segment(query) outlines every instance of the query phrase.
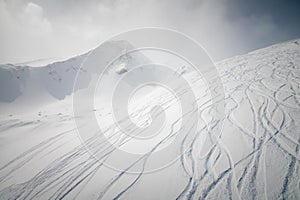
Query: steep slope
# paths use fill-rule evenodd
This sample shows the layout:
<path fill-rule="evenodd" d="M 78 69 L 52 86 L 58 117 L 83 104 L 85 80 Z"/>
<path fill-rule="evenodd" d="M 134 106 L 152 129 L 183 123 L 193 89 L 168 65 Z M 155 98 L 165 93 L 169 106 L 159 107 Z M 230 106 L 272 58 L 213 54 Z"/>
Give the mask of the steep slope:
<path fill-rule="evenodd" d="M 105 146 L 93 146 L 103 157 L 104 162 L 100 162 L 91 156 L 78 138 L 72 112 L 72 106 L 66 93 L 52 94 L 50 85 L 47 91 L 55 97 L 65 97 L 65 100 L 55 101 L 42 107 L 38 110 L 21 114 L 2 114 L 0 120 L 1 139 L 0 144 L 0 195 L 4 199 L 169 199 L 300 199 L 299 181 L 300 177 L 299 153 L 300 103 L 300 39 L 261 49 L 250 53 L 225 60 L 217 64 L 225 88 L 226 118 L 224 119 L 222 132 L 214 132 L 209 129 L 208 124 L 213 128 L 221 121 L 210 119 L 205 123 L 200 123 L 197 135 L 189 134 L 189 129 L 195 125 L 191 119 L 183 129 L 175 129 L 181 118 L 180 113 L 172 112 L 166 136 L 157 141 L 149 153 L 141 155 L 135 160 L 128 162 L 113 151 L 107 151 Z M 129 105 L 134 108 L 131 117 L 140 119 L 147 109 L 158 102 L 171 112 L 176 104 L 176 98 L 166 91 L 156 90 Z M 144 173 L 154 165 L 154 150 L 178 135 L 182 137 L 174 153 L 179 155 L 179 159 L 162 169 L 149 173 Z M 209 92 L 197 84 L 202 79 L 194 74 L 188 74 L 187 77 L 195 81 L 193 87 L 203 95 L 199 100 L 201 111 L 201 117 L 205 117 L 212 109 L 209 103 Z M 111 123 L 106 132 L 113 141 L 123 140 L 125 144 L 131 142 L 120 137 L 120 133 L 115 131 L 119 125 Z M 124 167 L 120 171 L 106 167 L 105 162 L 115 159 Z M 90 112 L 104 118 L 111 117 L 111 113 L 105 113 L 99 108 Z M 113 75 L 118 76 L 119 71 L 121 62 L 115 65 Z M 11 80 L 11 88 L 21 88 L 22 84 L 16 84 Z M 184 95 L 185 88 L 178 88 L 177 94 Z M 9 95 L 19 96 L 19 89 Z M 45 68 L 44 75 L 49 74 L 49 69 Z M 99 130 L 90 130 L 92 134 Z M 65 69 L 57 73 L 62 74 Z M 187 147 L 188 151 L 183 151 Z"/>

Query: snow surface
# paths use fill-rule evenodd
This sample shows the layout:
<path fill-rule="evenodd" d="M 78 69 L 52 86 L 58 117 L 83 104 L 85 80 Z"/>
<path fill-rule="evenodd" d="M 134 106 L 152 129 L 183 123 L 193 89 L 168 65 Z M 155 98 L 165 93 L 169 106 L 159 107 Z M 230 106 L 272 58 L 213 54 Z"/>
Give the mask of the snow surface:
<path fill-rule="evenodd" d="M 104 159 L 118 158 L 122 167 L 121 171 L 111 169 L 103 165 L 92 157 L 78 138 L 74 121 L 71 97 L 75 76 L 86 54 L 64 61 L 37 68 L 26 66 L 0 65 L 0 199 L 153 199 L 300 199 L 300 158 L 299 149 L 300 137 L 299 133 L 300 125 L 300 51 L 299 40 L 272 46 L 216 63 L 225 89 L 226 115 L 222 132 L 217 135 L 210 131 L 205 123 L 200 123 L 197 135 L 190 135 L 186 129 L 182 130 L 177 127 L 180 122 L 180 112 L 174 96 L 166 90 L 150 88 L 151 92 L 143 93 L 129 103 L 132 120 L 142 127 L 152 122 L 147 118 L 148 108 L 158 103 L 166 108 L 168 121 L 164 131 L 165 135 L 153 141 L 149 147 L 142 145 L 150 154 L 141 154 L 138 160 L 125 162 L 112 151 L 105 155 Z M 151 173 L 144 173 L 152 164 L 153 146 L 159 146 L 161 141 L 170 142 L 176 134 L 183 136 L 175 154 L 180 155 L 180 159 L 167 167 Z M 193 80 L 193 89 L 198 92 L 202 118 L 210 114 L 211 107 L 209 94 L 202 79 L 194 73 L 187 73 L 184 68 L 182 72 L 187 79 Z M 108 76 L 112 82 L 122 75 L 117 73 L 121 66 L 131 67 L 134 63 L 143 63 L 147 58 L 141 55 L 119 59 Z M 108 57 L 116 52 L 126 50 L 129 44 L 122 42 L 109 43 L 102 49 Z M 93 111 L 101 122 L 112 117 L 111 112 L 97 106 Z M 115 132 L 117 125 L 109 121 L 105 124 L 108 137 L 119 139 Z M 88 72 L 82 71 L 82 89 L 87 88 L 93 76 L 93 71 Z M 137 147 L 135 142 L 128 141 L 123 148 Z M 108 63 L 101 63 L 101 58 L 91 63 L 97 63 L 97 67 L 104 67 Z M 209 119 L 210 125 L 220 122 Z M 188 147 L 189 151 L 182 152 L 183 147 Z M 133 169 L 138 173 L 125 173 Z M 189 128 L 195 124 L 184 124 Z"/>

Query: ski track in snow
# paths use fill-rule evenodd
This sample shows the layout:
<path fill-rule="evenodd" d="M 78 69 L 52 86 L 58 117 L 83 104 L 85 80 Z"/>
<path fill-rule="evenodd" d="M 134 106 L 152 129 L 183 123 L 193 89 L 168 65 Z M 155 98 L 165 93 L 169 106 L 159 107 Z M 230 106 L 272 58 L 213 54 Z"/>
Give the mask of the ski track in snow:
<path fill-rule="evenodd" d="M 149 179 L 160 179 L 157 183 L 163 182 L 161 192 L 153 189 L 152 197 L 147 195 L 144 199 L 300 199 L 300 168 L 299 164 L 300 122 L 300 48 L 297 43 L 292 42 L 273 46 L 244 55 L 225 60 L 217 64 L 225 91 L 226 115 L 222 132 L 217 135 L 208 129 L 207 125 L 199 126 L 197 135 L 189 135 L 189 131 L 197 124 L 188 123 L 180 133 L 174 129 L 179 120 L 175 120 L 169 133 L 146 154 L 141 156 L 132 163 L 127 163 L 122 172 L 110 170 L 91 156 L 82 145 L 76 142 L 76 130 L 71 124 L 73 119 L 65 114 L 57 118 L 65 121 L 42 120 L 37 122 L 33 119 L 19 120 L 13 117 L 2 116 L 0 123 L 1 145 L 7 140 L 14 141 L 16 137 L 35 137 L 46 130 L 49 135 L 44 139 L 39 139 L 30 147 L 23 147 L 27 150 L 14 155 L 0 166 L 0 199 L 127 199 L 138 198 L 147 191 L 152 191 Z M 179 134 L 183 135 L 179 149 L 180 157 L 171 167 L 173 171 L 162 176 L 155 176 L 155 172 L 148 174 L 143 174 L 151 159 L 152 153 L 164 143 Z M 109 159 L 114 153 L 112 146 L 93 146 L 94 138 L 87 142 L 101 155 L 102 161 Z M 201 115 L 212 110 L 209 101 L 198 100 Z M 119 138 L 118 132 L 114 132 L 108 136 L 117 140 L 119 145 L 126 143 L 131 138 Z M 171 107 L 175 100 L 169 96 L 164 96 L 164 106 Z M 170 182 L 168 189 L 163 189 L 168 183 L 171 176 L 175 176 L 178 186 L 173 188 Z M 212 128 L 222 122 L 212 118 L 209 124 Z M 139 169 L 139 173 L 127 174 L 132 168 Z M 177 94 L 184 95 L 185 89 L 179 87 Z M 204 135 L 207 135 L 202 148 L 200 144 Z M 209 94 L 207 90 L 201 98 L 207 98 Z M 115 125 L 111 125 L 106 131 L 114 130 Z M 69 130 L 61 131 L 61 127 L 70 127 Z M 11 140 L 7 139 L 13 132 L 14 136 Z M 21 174 L 25 174 L 23 178 L 17 178 Z M 59 128 L 53 128 L 57 122 Z M 195 112 L 195 108 L 188 112 Z M 27 134 L 32 131 L 36 134 Z M 168 171 L 168 167 L 162 171 Z M 32 175 L 26 175 L 32 171 Z"/>

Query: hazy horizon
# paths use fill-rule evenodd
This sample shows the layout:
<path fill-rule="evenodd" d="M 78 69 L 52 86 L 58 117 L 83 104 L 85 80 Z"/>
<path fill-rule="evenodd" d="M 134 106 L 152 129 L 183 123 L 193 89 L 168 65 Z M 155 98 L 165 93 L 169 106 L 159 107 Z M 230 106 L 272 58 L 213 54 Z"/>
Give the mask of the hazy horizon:
<path fill-rule="evenodd" d="M 110 1 L 106 0 L 100 1 L 64 1 L 16 0 L 10 1 L 0 0 L 0 22 L 1 26 L 0 37 L 0 63 L 20 63 L 51 58 L 64 59 L 84 53 L 96 47 L 104 41 L 121 32 L 143 27 L 158 27 L 172 29 L 183 33 L 193 38 L 203 45 L 210 55 L 215 61 L 241 54 L 274 44 L 298 38 L 300 37 L 299 14 L 300 3 L 292 0 L 284 1 L 272 1 L 268 0 L 262 1 L 255 0 L 249 2 L 233 0 L 221 0 L 183 1 L 177 0 L 173 1 L 167 0 L 162 1 L 152 0 L 140 1 L 136 0 L 124 1 L 116 0 Z"/>

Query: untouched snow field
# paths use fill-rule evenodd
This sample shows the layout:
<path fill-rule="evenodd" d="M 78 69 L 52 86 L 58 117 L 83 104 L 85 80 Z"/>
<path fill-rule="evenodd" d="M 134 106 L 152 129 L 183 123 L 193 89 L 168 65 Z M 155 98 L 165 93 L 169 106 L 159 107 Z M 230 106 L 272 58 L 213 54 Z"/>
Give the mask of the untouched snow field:
<path fill-rule="evenodd" d="M 183 130 L 178 128 L 182 120 L 179 106 L 172 94 L 165 89 L 149 88 L 150 92 L 138 94 L 135 101 L 129 102 L 130 118 L 142 127 L 151 122 L 147 116 L 150 107 L 159 104 L 166 109 L 167 122 L 163 130 L 163 134 L 152 141 L 151 145 L 143 144 L 139 147 L 147 153 L 138 155 L 136 160 L 126 161 L 114 151 L 101 151 L 106 147 L 99 146 L 95 147 L 105 162 L 116 158 L 122 168 L 112 169 L 94 158 L 81 142 L 77 133 L 73 115 L 72 96 L 73 85 L 76 73 L 86 54 L 68 60 L 39 67 L 4 65 L 0 67 L 0 199 L 300 199 L 300 155 L 299 151 L 300 131 L 300 39 L 275 45 L 216 63 L 225 89 L 225 117 L 221 133 L 216 134 L 208 129 L 206 123 L 200 123 L 197 134 L 189 134 L 189 129 L 196 125 L 190 119 Z M 122 148 L 132 150 L 139 145 L 136 141 L 126 140 L 118 134 L 117 125 L 106 120 L 111 118 L 111 112 L 100 107 L 96 107 L 88 112 L 94 112 L 99 122 L 106 127 L 106 136 L 111 143 L 122 141 Z M 154 163 L 154 151 L 174 139 L 176 135 L 180 135 L 180 141 L 174 153 L 180 157 L 165 168 L 147 173 Z M 203 119 L 210 111 L 211 107 L 209 93 L 200 77 L 185 70 L 181 72 L 193 83 L 193 90 L 198 91 L 198 102 Z M 127 73 L 132 63 L 143 63 L 147 58 L 140 53 L 118 61 L 110 72 L 112 80 Z M 108 43 L 105 47 L 105 51 L 110 52 L 127 48 L 129 43 L 123 42 Z M 82 71 L 87 75 L 83 77 L 83 88 L 87 87 L 92 75 Z M 212 128 L 220 121 L 208 121 Z M 184 95 L 184 87 L 175 92 Z M 90 130 L 92 134 L 98 130 Z M 160 159 L 168 159 L 167 156 Z"/>

